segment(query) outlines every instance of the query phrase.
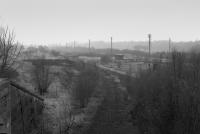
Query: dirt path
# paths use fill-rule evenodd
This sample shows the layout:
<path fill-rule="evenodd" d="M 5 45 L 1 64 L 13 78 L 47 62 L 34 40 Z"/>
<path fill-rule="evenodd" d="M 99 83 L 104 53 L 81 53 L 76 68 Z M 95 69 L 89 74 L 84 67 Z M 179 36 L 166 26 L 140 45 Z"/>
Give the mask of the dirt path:
<path fill-rule="evenodd" d="M 129 121 L 128 121 L 130 117 L 129 116 L 127 108 L 128 108 L 128 101 L 124 100 L 123 92 L 119 87 L 119 85 L 113 80 L 117 78 L 115 77 L 107 77 L 106 79 L 105 77 L 104 83 L 105 87 L 104 90 L 106 90 L 106 95 L 102 103 L 99 107 L 97 112 L 93 119 L 93 123 L 91 125 L 83 134 L 138 134 L 137 130 L 132 125 Z"/>

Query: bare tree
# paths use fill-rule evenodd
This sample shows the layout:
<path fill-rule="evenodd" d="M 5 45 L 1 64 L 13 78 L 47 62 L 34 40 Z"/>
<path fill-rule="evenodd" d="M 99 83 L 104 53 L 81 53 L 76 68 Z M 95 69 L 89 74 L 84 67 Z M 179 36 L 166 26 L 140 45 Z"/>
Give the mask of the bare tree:
<path fill-rule="evenodd" d="M 44 93 L 46 93 L 53 80 L 52 75 L 50 73 L 50 68 L 47 64 L 46 66 L 44 62 L 42 59 L 37 61 L 34 64 L 34 66 L 32 70 L 33 79 L 34 85 L 35 83 L 36 88 L 40 94 L 40 95 L 44 95 Z"/>
<path fill-rule="evenodd" d="M 11 70 L 20 54 L 22 47 L 21 47 L 16 43 L 14 39 L 15 39 L 14 33 L 9 30 L 8 27 L 6 28 L 2 28 L 2 30 L 0 32 L 0 75 L 2 75 Z"/>
<path fill-rule="evenodd" d="M 89 65 L 87 66 L 82 70 L 80 72 L 79 76 L 77 80 L 75 89 L 73 90 L 74 94 L 73 92 L 75 99 L 77 99 L 79 101 L 80 105 L 80 107 L 84 108 L 86 106 L 96 87 L 99 79 L 99 73 L 97 68 L 95 68 L 97 67 L 93 65 Z"/>

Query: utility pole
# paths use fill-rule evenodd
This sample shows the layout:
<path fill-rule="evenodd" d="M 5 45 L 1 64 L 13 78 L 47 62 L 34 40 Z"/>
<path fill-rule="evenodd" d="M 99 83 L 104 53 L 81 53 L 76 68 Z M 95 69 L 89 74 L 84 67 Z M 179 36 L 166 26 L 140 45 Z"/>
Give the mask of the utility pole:
<path fill-rule="evenodd" d="M 169 54 L 171 51 L 171 38 L 169 38 Z"/>
<path fill-rule="evenodd" d="M 75 39 L 74 41 L 74 49 L 75 47 Z"/>
<path fill-rule="evenodd" d="M 90 49 L 90 39 L 89 42 L 89 52 L 91 52 Z"/>
<path fill-rule="evenodd" d="M 111 57 L 112 61 L 111 62 L 111 69 L 113 66 L 112 63 L 113 65 L 113 60 L 112 55 L 113 57 L 112 48 L 112 37 L 110 38 L 111 40 Z"/>
<path fill-rule="evenodd" d="M 151 56 L 151 34 L 148 34 L 149 42 L 149 70 L 150 68 Z"/>
<path fill-rule="evenodd" d="M 169 46 L 168 55 L 168 59 L 170 59 L 171 47 L 171 38 L 169 38 Z"/>
<path fill-rule="evenodd" d="M 149 59 L 151 55 L 151 34 L 148 34 L 149 42 Z"/>
<path fill-rule="evenodd" d="M 111 57 L 112 55 L 112 36 L 111 38 Z"/>

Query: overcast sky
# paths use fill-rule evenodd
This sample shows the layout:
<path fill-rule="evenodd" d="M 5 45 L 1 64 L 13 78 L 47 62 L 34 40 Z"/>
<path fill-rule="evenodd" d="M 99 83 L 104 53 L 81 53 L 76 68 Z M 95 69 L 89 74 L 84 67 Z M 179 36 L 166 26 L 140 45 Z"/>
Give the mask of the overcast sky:
<path fill-rule="evenodd" d="M 153 40 L 167 40 L 170 36 L 173 40 L 180 41 L 195 40 L 200 39 L 200 0 L 0 0 L 0 25 L 7 25 L 16 32 L 16 39 L 25 44 L 34 44 L 63 43 L 75 40 L 79 42 L 85 42 L 89 39 L 96 40 L 108 41 L 111 35 L 114 41 L 143 40 L 147 40 L 147 34 L 151 32 Z"/>

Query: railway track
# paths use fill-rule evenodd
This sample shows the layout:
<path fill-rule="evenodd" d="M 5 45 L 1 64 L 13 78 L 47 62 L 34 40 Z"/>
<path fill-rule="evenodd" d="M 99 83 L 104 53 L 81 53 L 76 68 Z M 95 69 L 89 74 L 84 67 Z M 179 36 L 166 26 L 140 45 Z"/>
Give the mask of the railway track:
<path fill-rule="evenodd" d="M 94 115 L 93 121 L 86 131 L 82 133 L 85 134 L 137 134 L 137 132 L 136 130 L 128 120 L 129 120 L 129 113 L 128 106 L 129 104 L 127 100 L 124 100 L 123 91 L 120 89 L 118 84 L 121 84 L 114 81 L 114 77 L 112 77 L 108 76 L 110 77 L 105 77 L 104 81 L 103 79 L 104 85 L 104 89 L 106 93 L 105 97 L 101 105 L 98 109 L 95 116 Z"/>

